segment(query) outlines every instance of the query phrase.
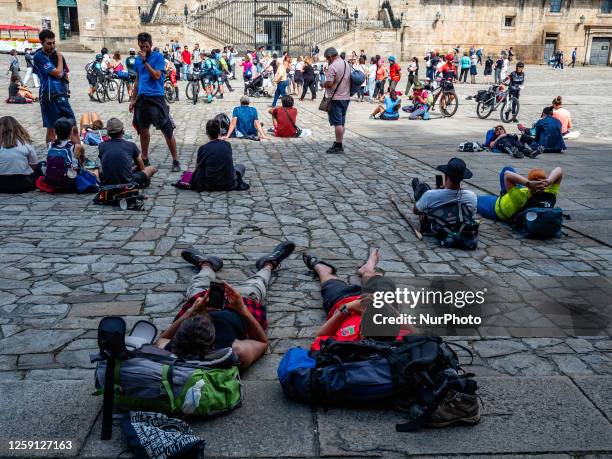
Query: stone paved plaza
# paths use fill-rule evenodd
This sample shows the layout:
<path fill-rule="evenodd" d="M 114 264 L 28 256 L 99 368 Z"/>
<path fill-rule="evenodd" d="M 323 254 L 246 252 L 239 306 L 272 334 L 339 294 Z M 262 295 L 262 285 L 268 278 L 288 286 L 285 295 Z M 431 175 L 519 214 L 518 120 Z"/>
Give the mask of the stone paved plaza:
<path fill-rule="evenodd" d="M 111 442 L 99 441 L 100 398 L 93 397 L 93 373 L 88 354 L 97 350 L 96 328 L 103 315 L 124 315 L 129 326 L 144 317 L 163 329 L 169 324 L 195 271 L 180 258 L 180 250 L 192 246 L 225 259 L 221 278 L 233 282 L 252 274 L 255 260 L 285 238 L 295 241 L 298 250 L 275 275 L 268 297 L 270 352 L 243 376 L 246 395 L 243 406 L 229 415 L 192 424 L 207 444 L 206 455 L 214 457 L 429 456 L 497 454 L 506 457 L 612 457 L 612 305 L 606 289 L 595 292 L 588 280 L 609 283 L 612 272 L 612 206 L 608 197 L 612 176 L 610 69 L 580 68 L 560 72 L 543 67 L 527 67 L 526 88 L 521 97 L 521 121 L 529 125 L 555 96 L 561 93 L 582 137 L 570 143 L 567 152 L 520 160 L 490 153 L 456 153 L 461 140 L 483 140 L 485 131 L 500 121 L 494 115 L 486 122 L 475 117 L 475 103 L 463 100 L 485 86 L 456 85 L 462 101 L 457 115 L 450 119 L 385 122 L 366 119 L 374 105 L 351 103 L 344 155 L 325 155 L 333 133 L 314 102 L 298 103 L 298 124 L 314 131 L 306 139 L 276 139 L 260 142 L 232 140 L 235 160 L 246 165 L 249 192 L 197 194 L 172 187 L 180 174 L 170 172 L 171 162 L 161 134 L 153 134 L 150 160 L 161 167 L 148 190 L 144 212 L 128 211 L 93 205 L 90 195 L 51 195 L 38 192 L 0 198 L 0 426 L 0 456 L 15 456 L 7 440 L 73 440 L 74 448 L 65 454 L 84 457 L 116 457 L 124 448 L 118 427 Z M 338 266 L 341 277 L 356 281 L 356 271 L 373 245 L 382 248 L 381 269 L 406 285 L 426 277 L 480 278 L 496 291 L 495 303 L 509 308 L 477 330 L 466 330 L 454 339 L 474 350 L 475 358 L 469 369 L 477 375 L 484 404 L 482 422 L 473 428 L 458 427 L 396 434 L 393 425 L 403 418 L 399 413 L 331 408 L 327 411 L 308 408 L 286 400 L 275 377 L 281 354 L 294 345 L 308 346 L 324 318 L 318 286 L 301 262 L 301 251 L 311 250 Z M 559 204 L 570 215 L 563 238 L 545 241 L 525 240 L 500 223 L 482 222 L 480 247 L 474 252 L 440 249 L 430 237 L 419 242 L 389 201 L 396 194 L 408 209 L 406 194 L 412 176 L 421 175 L 433 182 L 436 166 L 455 156 L 463 157 L 475 175 L 466 185 L 479 193 L 497 193 L 497 171 L 508 163 L 526 174 L 528 168 L 562 166 L 565 172 Z M 206 141 L 204 127 L 206 120 L 237 105 L 242 83 L 236 82 L 237 91 L 212 104 L 177 102 L 171 106 L 182 165 L 193 170 L 197 148 Z M 554 297 L 570 309 L 582 301 L 599 304 L 599 330 L 565 337 L 560 316 L 543 314 L 537 306 Z M 97 111 L 104 120 L 116 115 L 129 125 L 128 104 L 88 102 L 83 68 L 89 56 L 68 53 L 74 112 Z M 44 138 L 38 106 L 2 105 L 2 114 L 14 115 L 33 135 L 39 155 L 44 156 Z M 269 99 L 254 100 L 266 127 L 270 126 Z M 536 334 L 530 326 L 538 322 L 556 331 L 548 335 Z M 88 157 L 95 158 L 97 149 L 87 146 Z M 1 56 L 0 67 L 6 69 L 7 57 Z M 0 87 L 8 87 L 2 71 Z"/>

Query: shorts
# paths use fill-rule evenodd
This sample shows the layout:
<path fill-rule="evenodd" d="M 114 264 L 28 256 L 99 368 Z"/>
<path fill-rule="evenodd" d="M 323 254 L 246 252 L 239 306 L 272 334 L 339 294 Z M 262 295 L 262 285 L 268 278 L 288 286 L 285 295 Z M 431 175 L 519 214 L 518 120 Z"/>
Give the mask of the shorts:
<path fill-rule="evenodd" d="M 49 102 L 41 100 L 40 104 L 43 123 L 44 128 L 52 128 L 57 120 L 61 118 L 66 118 L 72 120 L 76 126 L 76 121 L 74 113 L 71 107 L 67 96 L 63 95 L 61 96 L 56 96 Z"/>
<path fill-rule="evenodd" d="M 175 126 L 170 116 L 169 108 L 165 101 L 164 96 L 138 96 L 134 111 L 133 125 L 139 134 L 142 129 L 149 129 L 151 124 L 163 133 L 166 138 L 172 138 Z"/>
<path fill-rule="evenodd" d="M 321 284 L 321 294 L 323 298 L 323 306 L 327 315 L 335 304 L 339 301 L 347 297 L 361 295 L 362 291 L 361 286 L 355 285 L 350 285 L 339 279 L 331 279 Z"/>
<path fill-rule="evenodd" d="M 392 114 L 392 115 L 385 112 L 384 112 L 380 115 L 380 119 L 383 120 L 391 121 L 395 121 L 399 119 L 399 114 L 397 113 Z"/>
<path fill-rule="evenodd" d="M 350 100 L 331 100 L 331 107 L 328 113 L 328 117 L 330 125 L 335 126 L 344 126 L 346 119 L 346 115 Z"/>
<path fill-rule="evenodd" d="M 490 195 L 478 195 L 477 200 L 477 204 L 478 214 L 485 218 L 496 221 L 500 220 L 495 210 L 498 197 Z"/>
<path fill-rule="evenodd" d="M 132 181 L 131 182 L 136 188 L 141 189 L 148 187 L 150 183 L 150 180 L 148 176 L 142 171 L 137 171 L 133 173 Z"/>

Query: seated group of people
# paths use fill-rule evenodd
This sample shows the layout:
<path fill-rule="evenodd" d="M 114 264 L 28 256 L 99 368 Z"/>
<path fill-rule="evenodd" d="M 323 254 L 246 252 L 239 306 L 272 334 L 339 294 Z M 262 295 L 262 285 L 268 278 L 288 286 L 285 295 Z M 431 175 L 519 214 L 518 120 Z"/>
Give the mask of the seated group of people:
<path fill-rule="evenodd" d="M 433 97 L 430 90 L 417 80 L 413 86 L 413 92 L 410 98 L 413 104 L 401 107 L 401 99 L 396 91 L 391 89 L 386 95 L 382 95 L 379 99 L 381 103 L 377 106 L 369 117 L 370 119 L 393 120 L 399 119 L 399 113 L 400 107 L 405 112 L 410 113 L 409 120 L 424 119 L 428 119 L 429 115 L 429 110 L 433 103 Z"/>

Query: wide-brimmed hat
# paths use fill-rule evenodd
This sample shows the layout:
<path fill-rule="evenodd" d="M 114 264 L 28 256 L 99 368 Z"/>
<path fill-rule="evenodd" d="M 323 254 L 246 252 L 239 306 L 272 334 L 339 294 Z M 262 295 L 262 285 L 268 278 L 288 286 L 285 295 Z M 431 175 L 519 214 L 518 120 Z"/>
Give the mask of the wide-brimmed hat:
<path fill-rule="evenodd" d="M 469 179 L 473 176 L 472 172 L 467 168 L 466 163 L 462 159 L 454 157 L 450 159 L 446 165 L 440 165 L 435 168 L 443 173 L 452 179 L 460 180 Z"/>

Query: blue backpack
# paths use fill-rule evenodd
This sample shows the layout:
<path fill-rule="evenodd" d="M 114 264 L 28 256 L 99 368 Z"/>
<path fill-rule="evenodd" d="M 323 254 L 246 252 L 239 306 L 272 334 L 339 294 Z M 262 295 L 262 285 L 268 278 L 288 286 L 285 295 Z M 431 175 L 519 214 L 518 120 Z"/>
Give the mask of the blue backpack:
<path fill-rule="evenodd" d="M 385 341 L 365 340 L 356 342 L 336 341 L 331 338 L 321 343 L 320 351 L 310 354 L 305 349 L 291 348 L 281 360 L 277 372 L 283 391 L 288 397 L 307 404 L 327 406 L 331 404 L 391 406 L 410 413 L 410 422 L 396 425 L 396 431 L 410 431 L 418 429 L 431 415 L 450 390 L 472 394 L 476 392 L 477 386 L 472 374 L 462 374 L 456 353 L 440 337 L 418 336 L 410 335 L 399 341 Z"/>
<path fill-rule="evenodd" d="M 351 80 L 350 89 L 350 94 L 351 96 L 357 93 L 359 89 L 365 80 L 365 75 L 363 71 L 356 70 L 351 67 L 350 82 Z"/>
<path fill-rule="evenodd" d="M 562 209 L 555 206 L 556 202 L 556 196 L 552 193 L 543 191 L 535 194 L 528 201 L 524 209 L 514 215 L 512 222 L 514 229 L 524 234 L 526 238 L 543 239 L 557 237 L 561 237 L 564 215 Z"/>
<path fill-rule="evenodd" d="M 74 192 L 76 189 L 76 177 L 79 169 L 78 164 L 72 153 L 73 143 L 69 141 L 66 145 L 60 146 L 52 144 L 47 153 L 46 167 L 44 179 L 46 183 L 53 187 L 57 192 Z"/>

